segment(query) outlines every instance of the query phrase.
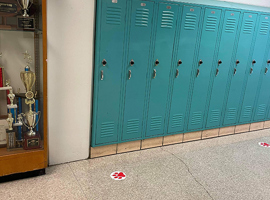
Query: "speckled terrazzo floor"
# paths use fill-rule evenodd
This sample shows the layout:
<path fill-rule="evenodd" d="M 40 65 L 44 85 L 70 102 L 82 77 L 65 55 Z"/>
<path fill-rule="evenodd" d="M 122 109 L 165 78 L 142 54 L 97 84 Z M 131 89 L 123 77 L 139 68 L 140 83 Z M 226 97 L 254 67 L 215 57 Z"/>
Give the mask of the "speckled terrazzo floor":
<path fill-rule="evenodd" d="M 268 200 L 270 196 L 270 148 L 261 147 L 257 144 L 260 142 L 266 142 L 270 143 L 270 129 L 251 132 L 210 139 L 167 146 L 121 154 L 76 162 L 48 167 L 47 174 L 43 176 L 8 182 L 0 184 L 0 199 L 7 200 L 12 199 L 16 200 L 21 199 L 34 200 L 38 199 L 61 200 L 106 199 L 110 200 L 119 199 L 127 200 L 156 199 L 164 200 L 169 199 L 176 200 L 205 200 L 209 199 L 220 200 Z M 121 171 L 125 172 L 127 176 L 125 180 L 117 181 L 110 178 L 110 174 L 114 171 Z"/>

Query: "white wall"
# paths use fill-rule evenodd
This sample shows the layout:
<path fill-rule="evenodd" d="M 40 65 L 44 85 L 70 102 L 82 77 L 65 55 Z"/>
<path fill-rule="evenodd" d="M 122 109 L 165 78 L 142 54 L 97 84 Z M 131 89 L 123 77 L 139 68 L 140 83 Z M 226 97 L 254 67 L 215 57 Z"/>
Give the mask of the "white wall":
<path fill-rule="evenodd" d="M 48 18 L 48 95 L 49 151 L 49 165 L 89 158 L 88 157 L 89 151 L 89 144 L 91 103 L 92 75 L 94 19 L 95 11 L 95 0 L 82 0 L 78 1 L 70 0 L 47 0 Z M 241 3 L 262 6 L 270 6 L 270 0 L 225 0 L 230 2 Z"/>
<path fill-rule="evenodd" d="M 270 0 L 219 0 L 217 1 L 222 1 L 231 2 L 238 3 L 247 4 L 259 6 L 270 7 Z"/>
<path fill-rule="evenodd" d="M 94 11 L 95 4 L 94 0 L 82 0 L 78 1 L 70 0 L 47 0 L 48 48 L 48 120 L 49 146 L 49 165 L 89 158 L 89 144 L 90 122 L 91 118 L 90 113 L 92 83 L 93 39 Z"/>

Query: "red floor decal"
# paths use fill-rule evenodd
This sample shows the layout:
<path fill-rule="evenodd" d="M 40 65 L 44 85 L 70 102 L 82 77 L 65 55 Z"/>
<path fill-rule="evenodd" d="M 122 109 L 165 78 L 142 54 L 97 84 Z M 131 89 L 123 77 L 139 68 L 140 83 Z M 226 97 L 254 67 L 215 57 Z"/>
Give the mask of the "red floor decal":
<path fill-rule="evenodd" d="M 111 178 L 115 180 L 122 180 L 126 178 L 126 177 L 125 173 L 124 173 L 120 171 L 116 171 L 111 174 Z"/>
<path fill-rule="evenodd" d="M 270 144 L 262 142 L 259 142 L 259 145 L 265 147 L 270 147 Z"/>

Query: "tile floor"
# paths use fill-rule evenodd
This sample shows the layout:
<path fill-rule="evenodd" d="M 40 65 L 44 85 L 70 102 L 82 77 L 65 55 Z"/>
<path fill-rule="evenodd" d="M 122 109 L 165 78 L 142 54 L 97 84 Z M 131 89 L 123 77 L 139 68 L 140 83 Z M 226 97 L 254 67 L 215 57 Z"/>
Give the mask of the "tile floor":
<path fill-rule="evenodd" d="M 160 147 L 156 148 L 81 161 L 49 167 L 46 175 L 42 176 L 15 181 L 0 184 L 0 199 L 6 200 L 13 199 L 25 199 L 30 200 L 34 199 L 55 200 L 82 200 L 86 199 L 93 200 L 99 199 L 118 200 L 140 200 L 144 199 L 165 200 L 234 200 L 268 200 L 270 197 L 270 148 L 261 147 L 257 144 L 260 142 L 266 142 L 270 143 L 270 129 L 257 131 L 192 142 Z M 125 180 L 117 181 L 111 179 L 110 174 L 114 171 L 122 171 L 126 173 L 127 177 Z"/>

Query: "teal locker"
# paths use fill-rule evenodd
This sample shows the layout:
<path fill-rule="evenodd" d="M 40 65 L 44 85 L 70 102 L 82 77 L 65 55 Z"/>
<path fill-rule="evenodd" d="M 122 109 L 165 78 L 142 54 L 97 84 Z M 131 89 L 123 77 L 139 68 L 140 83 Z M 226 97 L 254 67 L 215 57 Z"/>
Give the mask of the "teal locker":
<path fill-rule="evenodd" d="M 242 106 L 239 123 L 247 123 L 251 121 L 252 113 L 254 108 L 254 104 L 259 81 L 262 68 L 265 67 L 264 64 L 265 50 L 266 52 L 267 43 L 269 35 L 269 26 L 270 18 L 266 15 L 261 15 L 259 20 L 258 18 L 258 26 L 259 24 L 258 30 L 256 34 L 256 40 L 254 48 L 254 52 L 252 58 L 252 62 L 248 65 L 249 69 L 249 73 L 245 91 Z M 266 107 L 261 106 L 259 112 L 260 113 L 265 113 L 265 111 Z"/>
<path fill-rule="evenodd" d="M 125 70 L 126 88 L 125 99 L 124 118 L 122 140 L 132 139 L 141 137 L 142 130 L 143 116 L 145 98 L 145 94 L 147 77 L 146 76 L 149 64 L 151 35 L 153 14 L 153 9 L 154 3 L 146 1 L 133 1 L 132 4 L 130 30 L 129 44 L 128 51 L 128 57 Z"/>
<path fill-rule="evenodd" d="M 164 130 L 167 98 L 168 94 L 169 86 L 169 77 L 171 69 L 175 37 L 179 6 L 178 5 L 163 3 L 159 3 L 158 14 L 155 43 L 154 56 L 154 61 L 150 65 L 152 69 L 151 78 L 150 101 L 149 99 L 148 117 L 147 124 L 146 137 L 150 136 L 163 134 Z"/>
<path fill-rule="evenodd" d="M 235 44 L 240 15 L 240 12 L 232 11 L 226 11 L 225 14 L 224 21 L 220 43 L 218 56 L 215 65 L 216 68 L 215 73 L 209 106 L 208 111 L 206 128 L 216 127 L 220 126 L 221 122 L 222 109 L 224 104 L 224 99 L 226 94 L 226 90 L 228 78 L 228 74 L 231 67 L 231 63 L 233 55 L 233 51 Z"/>
<path fill-rule="evenodd" d="M 123 55 L 126 14 L 126 0 L 118 0 L 117 3 L 112 3 L 115 1 L 107 0 L 103 0 L 98 3 L 98 13 L 100 13 L 98 20 L 100 24 L 99 35 L 101 41 L 98 49 L 99 56 L 95 62 L 95 84 L 97 85 L 95 89 L 94 113 L 93 126 L 93 134 L 96 136 L 94 145 L 112 142 L 116 142 L 118 137 L 119 109 L 120 100 L 121 78 Z"/>
<path fill-rule="evenodd" d="M 267 50 L 267 54 L 266 58 L 262 61 L 262 67 L 261 71 L 262 77 L 261 76 L 262 81 L 260 86 L 258 96 L 254 113 L 254 117 L 253 120 L 256 121 L 262 121 L 270 118 L 270 116 L 267 115 L 267 111 L 270 104 L 269 105 L 270 94 L 269 90 L 270 86 L 270 73 L 268 72 L 270 65 L 270 47 L 268 42 Z M 269 28 L 269 24 L 266 24 L 265 29 L 266 30 Z M 269 20 L 270 16 L 267 16 Z M 266 32 L 261 32 L 264 33 L 266 34 Z"/>
<path fill-rule="evenodd" d="M 218 9 L 206 8 L 205 11 L 204 21 L 202 33 L 201 37 L 200 48 L 199 52 L 198 61 L 196 64 L 196 77 L 194 81 L 194 85 L 191 103 L 190 109 L 190 113 L 188 126 L 188 130 L 201 129 L 203 126 L 204 116 L 204 112 L 206 105 L 207 97 L 207 93 L 210 81 L 211 75 L 211 71 L 213 64 L 213 60 L 215 52 L 217 38 L 218 36 L 220 19 L 221 15 L 221 10 Z"/>
<path fill-rule="evenodd" d="M 201 7 L 191 6 L 184 6 L 183 10 L 181 26 L 178 46 L 177 61 L 173 66 L 176 66 L 175 72 L 172 98 L 171 102 L 170 115 L 169 120 L 168 133 L 180 132 L 184 130 L 185 118 L 188 97 L 191 79 L 192 67 L 197 42 L 198 38 L 199 28 L 199 24 L 201 12 Z"/>
<path fill-rule="evenodd" d="M 227 102 L 224 119 L 224 125 L 232 125 L 237 123 L 237 116 L 239 112 L 240 101 L 245 78 L 247 69 L 247 65 L 249 68 L 250 60 L 249 55 L 251 50 L 252 44 L 253 34 L 254 36 L 257 14 L 249 13 L 244 13 L 243 18 L 239 40 L 238 47 L 236 55 L 236 60 L 234 64 L 233 75 L 228 95 Z"/>

